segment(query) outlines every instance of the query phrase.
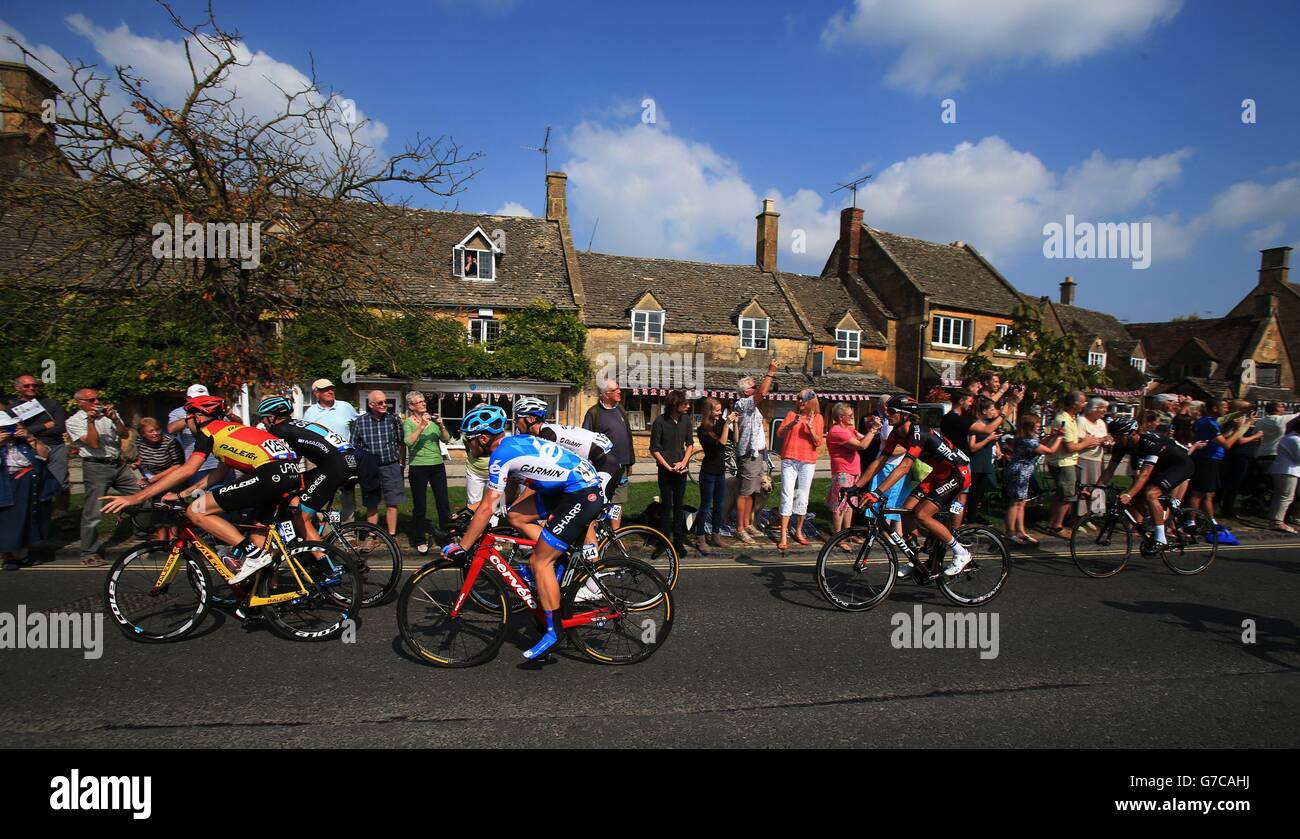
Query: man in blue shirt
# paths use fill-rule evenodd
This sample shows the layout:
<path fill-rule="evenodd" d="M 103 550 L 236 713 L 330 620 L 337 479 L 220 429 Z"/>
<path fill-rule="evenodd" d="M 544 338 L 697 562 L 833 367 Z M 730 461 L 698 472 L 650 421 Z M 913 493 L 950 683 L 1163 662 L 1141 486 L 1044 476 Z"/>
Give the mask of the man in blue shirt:
<path fill-rule="evenodd" d="M 1228 413 L 1231 404 L 1227 399 L 1208 401 L 1205 414 L 1193 424 L 1193 441 L 1204 441 L 1205 445 L 1193 452 L 1195 471 L 1191 481 L 1191 491 L 1189 506 L 1200 509 L 1210 518 L 1212 525 L 1217 526 L 1214 508 L 1214 497 L 1220 486 L 1220 467 L 1228 448 L 1232 447 L 1245 431 L 1244 423 L 1230 437 L 1223 434 L 1218 419 Z"/>

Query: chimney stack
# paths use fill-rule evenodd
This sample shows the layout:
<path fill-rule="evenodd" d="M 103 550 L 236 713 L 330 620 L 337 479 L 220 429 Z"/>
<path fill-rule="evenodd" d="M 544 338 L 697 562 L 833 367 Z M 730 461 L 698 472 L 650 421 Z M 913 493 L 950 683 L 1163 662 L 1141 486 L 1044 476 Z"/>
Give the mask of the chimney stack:
<path fill-rule="evenodd" d="M 1289 259 L 1292 248 L 1288 246 L 1284 246 L 1261 250 L 1261 263 L 1259 273 L 1259 286 L 1276 285 L 1284 287 L 1289 281 Z"/>
<path fill-rule="evenodd" d="M 1060 283 L 1060 303 L 1067 305 L 1074 305 L 1077 284 L 1073 280 L 1071 276 L 1067 276 L 1064 281 Z"/>
<path fill-rule="evenodd" d="M 545 216 L 547 220 L 563 220 L 567 222 L 568 217 L 567 210 L 567 173 L 554 171 L 546 174 L 546 205 Z"/>
<path fill-rule="evenodd" d="M 779 214 L 774 209 L 774 199 L 764 198 L 762 212 L 756 216 L 757 223 L 756 240 L 756 262 L 761 271 L 773 273 L 777 272 L 778 240 L 778 224 Z"/>
<path fill-rule="evenodd" d="M 839 272 L 841 277 L 846 277 L 850 274 L 859 273 L 861 235 L 863 223 L 863 209 L 852 207 L 841 210 L 841 226 L 839 244 Z"/>

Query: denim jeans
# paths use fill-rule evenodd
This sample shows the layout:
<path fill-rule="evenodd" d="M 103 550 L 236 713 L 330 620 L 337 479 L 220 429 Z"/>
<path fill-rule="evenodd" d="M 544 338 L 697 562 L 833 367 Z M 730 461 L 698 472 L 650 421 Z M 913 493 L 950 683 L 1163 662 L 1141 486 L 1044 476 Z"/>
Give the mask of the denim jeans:
<path fill-rule="evenodd" d="M 717 535 L 722 525 L 723 508 L 725 501 L 726 482 L 727 478 L 725 473 L 716 475 L 701 473 L 699 477 L 699 483 L 701 499 L 700 508 L 695 521 L 695 533 L 701 536 L 705 535 L 704 521 L 711 517 L 711 533 Z"/>

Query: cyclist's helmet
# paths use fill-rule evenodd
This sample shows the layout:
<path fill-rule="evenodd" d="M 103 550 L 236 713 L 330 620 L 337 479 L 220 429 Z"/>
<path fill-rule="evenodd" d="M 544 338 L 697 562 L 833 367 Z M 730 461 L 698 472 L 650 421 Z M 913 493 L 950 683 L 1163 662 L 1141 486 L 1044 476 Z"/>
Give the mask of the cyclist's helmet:
<path fill-rule="evenodd" d="M 1129 436 L 1138 430 L 1138 424 L 1135 418 L 1128 416 L 1117 416 L 1110 420 L 1107 425 L 1108 433 L 1117 439 Z"/>
<path fill-rule="evenodd" d="M 214 417 L 223 416 L 228 412 L 225 400 L 217 396 L 201 395 L 188 400 L 183 407 L 187 414 L 199 414 Z"/>
<path fill-rule="evenodd" d="M 907 394 L 898 394 L 889 398 L 886 405 L 887 410 L 893 412 L 900 412 L 913 415 L 917 415 L 919 406 L 915 398 Z"/>
<path fill-rule="evenodd" d="M 536 417 L 541 419 L 545 419 L 549 410 L 546 402 L 538 398 L 532 397 L 523 397 L 516 402 L 514 406 L 513 413 L 515 417 Z"/>
<path fill-rule="evenodd" d="M 287 397 L 280 395 L 268 397 L 259 402 L 256 408 L 256 414 L 259 416 L 290 416 L 293 412 L 293 404 Z"/>
<path fill-rule="evenodd" d="M 481 406 L 471 410 L 462 421 L 461 428 L 462 434 L 467 435 L 487 434 L 493 436 L 503 433 L 507 427 L 508 419 L 504 410 L 496 406 Z"/>

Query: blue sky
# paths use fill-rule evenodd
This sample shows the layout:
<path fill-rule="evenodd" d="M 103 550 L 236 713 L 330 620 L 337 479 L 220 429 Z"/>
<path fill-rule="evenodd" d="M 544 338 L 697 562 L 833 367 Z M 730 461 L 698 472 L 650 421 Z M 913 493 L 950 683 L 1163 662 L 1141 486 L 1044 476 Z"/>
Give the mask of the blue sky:
<path fill-rule="evenodd" d="M 1079 303 L 1133 320 L 1222 314 L 1253 286 L 1261 247 L 1300 243 L 1300 98 L 1293 55 L 1300 5 L 1288 2 L 1191 3 L 1174 0 L 1096 0 L 1084 3 L 1031 0 L 814 0 L 798 3 L 632 3 L 486 0 L 297 4 L 217 0 L 217 14 L 277 74 L 308 70 L 313 59 L 320 80 L 355 100 L 385 151 L 395 152 L 414 134 L 451 134 L 464 148 L 482 151 L 481 171 L 455 199 L 463 210 L 541 213 L 543 209 L 542 160 L 519 146 L 540 144 L 544 126 L 553 126 L 551 165 L 569 171 L 571 213 L 577 245 L 609 252 L 727 262 L 753 260 L 754 217 L 764 196 L 775 197 L 781 216 L 781 268 L 816 273 L 833 241 L 847 193 L 830 194 L 835 184 L 868 173 L 874 178 L 858 197 L 869 225 L 943 242 L 961 239 L 978 247 L 1024 292 L 1053 295 L 1067 273 L 1079 283 Z M 154 3 L 49 0 L 0 10 L 0 28 L 47 59 L 55 53 L 103 64 L 131 62 L 156 81 L 176 67 L 180 40 Z M 1081 222 L 1151 222 L 1151 266 L 1137 271 L 1128 260 L 1045 259 L 1043 225 L 1068 215 Z M 1257 122 L 1242 123 L 1242 99 L 1256 101 Z M 956 123 L 942 122 L 942 99 L 956 103 Z M 182 14 L 194 19 L 202 4 L 178 1 Z M 643 122 L 645 99 L 654 100 L 655 123 Z M 794 231 L 804 233 L 806 252 L 792 251 Z"/>

